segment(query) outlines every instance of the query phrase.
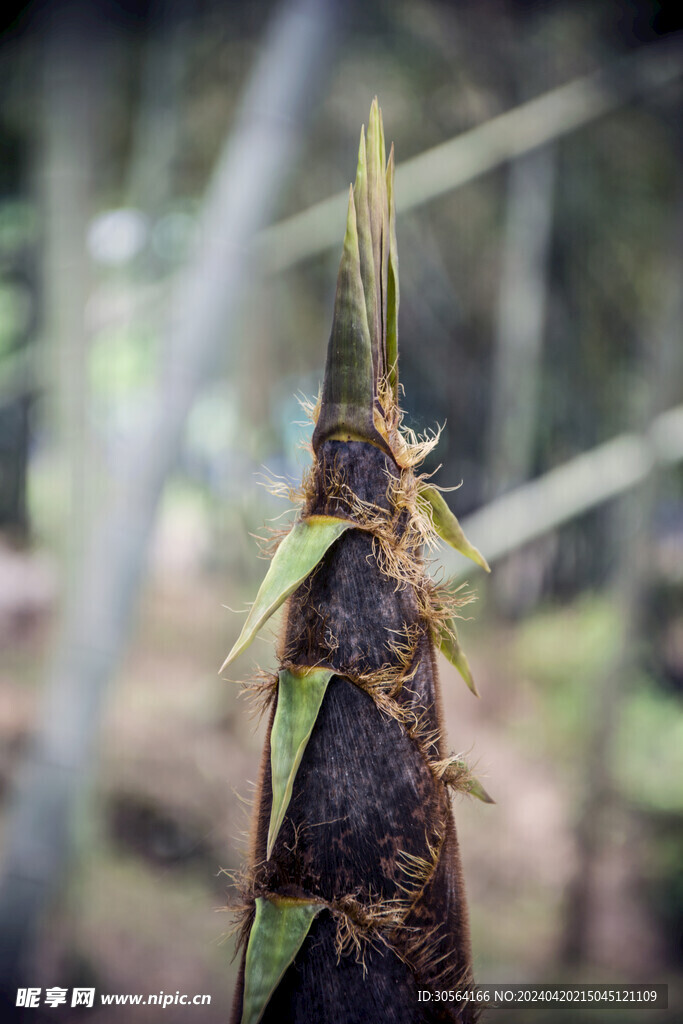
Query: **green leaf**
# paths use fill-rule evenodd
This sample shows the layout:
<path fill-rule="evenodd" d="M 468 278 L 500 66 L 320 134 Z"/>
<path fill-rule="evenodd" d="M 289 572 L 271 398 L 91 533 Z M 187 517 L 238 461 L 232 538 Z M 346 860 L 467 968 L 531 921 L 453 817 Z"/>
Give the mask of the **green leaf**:
<path fill-rule="evenodd" d="M 371 339 L 361 272 L 358 231 L 353 188 L 350 192 L 346 232 L 338 277 L 332 330 L 328 346 L 319 417 L 313 435 L 313 447 L 316 452 L 326 439 L 363 440 L 387 448 L 374 425 L 373 413 L 375 388 Z"/>
<path fill-rule="evenodd" d="M 389 239 L 388 262 L 387 295 L 386 350 L 387 373 L 396 404 L 399 400 L 398 389 L 398 326 L 399 292 L 398 255 L 396 235 L 396 220 L 394 190 L 394 150 L 392 144 L 386 174 L 386 179 L 389 213 Z"/>
<path fill-rule="evenodd" d="M 471 777 L 468 787 L 468 793 L 485 803 L 491 804 L 495 804 L 495 800 L 491 797 L 479 780 L 474 777 Z"/>
<path fill-rule="evenodd" d="M 266 856 L 270 858 L 275 840 L 284 819 L 292 794 L 293 782 L 314 725 L 333 670 L 301 667 L 294 670 L 280 670 L 276 711 L 271 732 L 272 802 Z"/>
<path fill-rule="evenodd" d="M 483 568 L 487 572 L 491 572 L 485 557 L 467 539 L 457 519 L 448 506 L 442 494 L 437 488 L 428 485 L 420 488 L 419 497 L 430 507 L 433 524 L 438 535 L 445 541 L 457 550 Z"/>
<path fill-rule="evenodd" d="M 450 620 L 438 633 L 436 638 L 441 650 L 447 658 L 456 668 L 473 694 L 478 697 L 479 695 L 474 682 L 468 661 L 459 642 L 454 621 Z"/>
<path fill-rule="evenodd" d="M 296 523 L 277 549 L 238 639 L 221 667 L 221 672 L 240 654 L 248 647 L 261 627 L 318 564 L 327 550 L 353 523 L 347 520 L 333 517 L 316 515 L 311 516 Z"/>
<path fill-rule="evenodd" d="M 375 266 L 368 191 L 368 174 L 365 135 L 362 129 L 360 140 L 356 178 L 353 190 L 359 245 L 360 268 L 373 356 L 373 384 L 376 388 L 377 381 L 375 367 L 381 342 L 381 329 L 380 284 L 377 272 L 379 268 Z"/>
<path fill-rule="evenodd" d="M 457 757 L 452 757 L 446 762 L 442 762 L 436 767 L 440 769 L 439 777 L 459 791 L 463 791 L 486 803 L 495 804 L 495 802 L 478 779 L 473 776 L 465 761 Z"/>
<path fill-rule="evenodd" d="M 392 243 L 388 189 L 393 187 L 393 156 L 386 167 L 386 153 L 381 111 L 376 96 L 371 106 L 367 134 L 361 131 L 355 186 L 351 189 L 344 246 L 339 271 L 333 323 L 328 349 L 320 412 L 313 435 L 314 452 L 327 439 L 369 441 L 391 454 L 389 443 L 375 426 L 374 416 L 380 378 L 388 373 L 397 396 L 396 358 L 397 350 L 398 269 L 395 234 Z"/>
<path fill-rule="evenodd" d="M 256 911 L 246 952 L 243 1009 L 241 1024 L 258 1024 L 269 1001 L 287 969 L 293 961 L 307 935 L 313 920 L 322 908 L 321 904 L 295 900 L 257 897 L 256 902 Z"/>
<path fill-rule="evenodd" d="M 386 370 L 386 348 L 387 280 L 389 241 L 389 214 L 385 170 L 386 158 L 382 116 L 376 96 L 372 102 L 368 124 L 367 143 L 367 162 L 368 196 L 375 276 L 378 292 L 377 298 L 379 313 L 380 332 L 377 338 L 373 338 L 373 363 L 376 381 Z"/>

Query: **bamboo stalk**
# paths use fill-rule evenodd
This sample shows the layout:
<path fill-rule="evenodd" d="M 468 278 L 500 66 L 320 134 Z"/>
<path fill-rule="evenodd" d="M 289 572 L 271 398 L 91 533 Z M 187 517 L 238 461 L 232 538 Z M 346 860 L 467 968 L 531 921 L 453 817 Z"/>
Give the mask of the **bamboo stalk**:
<path fill-rule="evenodd" d="M 36 738 L 22 765 L 8 811 L 0 885 L 0 1007 L 7 999 L 6 1020 L 15 1012 L 16 984 L 33 984 L 27 961 L 40 920 L 62 877 L 72 848 L 72 824 L 79 795 L 92 771 L 99 723 L 109 681 L 128 636 L 156 510 L 166 480 L 175 463 L 187 415 L 200 388 L 208 381 L 225 343 L 225 327 L 233 322 L 249 269 L 244 256 L 255 233 L 270 219 L 284 175 L 297 151 L 297 134 L 327 64 L 338 10 L 335 0 L 288 0 L 274 15 L 207 194 L 195 252 L 179 281 L 165 338 L 163 378 L 147 426 L 128 451 L 121 474 L 113 481 L 110 505 L 95 526 L 78 569 L 73 606 L 62 626 L 56 655 L 48 670 Z"/>
<path fill-rule="evenodd" d="M 511 160 L 573 132 L 622 106 L 631 99 L 654 92 L 679 79 L 683 71 L 683 51 L 680 38 L 642 46 L 636 53 L 622 57 L 595 72 L 554 88 L 403 162 L 396 172 L 396 186 L 401 196 L 401 208 L 404 212 L 450 192 Z M 335 246 L 344 215 L 345 193 L 338 193 L 265 229 L 258 238 L 259 265 L 263 272 L 276 273 Z"/>
<path fill-rule="evenodd" d="M 463 530 L 485 551 L 490 562 L 494 562 L 522 546 L 597 506 L 632 489 L 644 481 L 656 468 L 673 466 L 683 460 L 683 405 L 678 405 L 655 417 L 645 433 L 623 433 L 571 459 L 540 477 L 504 495 L 463 519 Z M 462 566 L 447 552 L 446 569 L 462 576 Z"/>

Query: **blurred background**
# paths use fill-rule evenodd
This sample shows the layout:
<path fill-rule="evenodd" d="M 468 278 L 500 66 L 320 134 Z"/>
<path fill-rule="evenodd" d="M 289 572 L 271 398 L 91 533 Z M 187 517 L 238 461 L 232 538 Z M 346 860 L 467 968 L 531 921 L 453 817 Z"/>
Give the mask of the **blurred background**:
<path fill-rule="evenodd" d="M 344 193 L 354 175 L 359 130 L 377 93 L 397 160 L 398 245 L 401 271 L 400 364 L 407 424 L 420 432 L 443 425 L 441 444 L 427 466 L 441 485 L 462 485 L 448 500 L 494 568 L 490 578 L 445 551 L 439 563 L 472 586 L 478 598 L 460 632 L 482 696 L 477 702 L 445 662 L 441 666 L 449 746 L 469 757 L 497 805 L 458 799 L 455 809 L 470 901 L 476 976 L 491 982 L 668 982 L 670 1006 L 681 1006 L 683 910 L 683 348 L 682 12 L 679 5 L 652 0 L 440 2 L 436 0 L 231 0 L 66 3 L 54 1 L 4 6 L 0 57 L 0 987 L 89 985 L 101 992 L 211 994 L 211 1007 L 168 1007 L 164 1021 L 226 1021 L 236 974 L 229 928 L 230 873 L 242 863 L 265 725 L 252 720 L 237 681 L 274 666 L 275 621 L 224 680 L 217 675 L 265 569 L 252 535 L 291 510 L 261 487 L 265 472 L 298 481 L 308 459 L 298 393 L 314 397 L 322 377 L 344 221 Z M 153 1008 L 90 1010 L 93 1020 L 157 1020 Z M 619 1020 L 674 1020 L 674 1014 L 637 1012 Z"/>

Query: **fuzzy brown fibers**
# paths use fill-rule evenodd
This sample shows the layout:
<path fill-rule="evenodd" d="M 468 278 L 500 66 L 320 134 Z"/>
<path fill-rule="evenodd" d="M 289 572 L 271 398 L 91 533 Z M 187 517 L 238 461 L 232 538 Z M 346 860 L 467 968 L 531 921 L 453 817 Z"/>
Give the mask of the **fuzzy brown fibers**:
<path fill-rule="evenodd" d="M 351 529 L 335 542 L 311 576 L 290 598 L 280 654 L 284 664 L 325 666 L 335 669 L 294 782 L 293 795 L 269 860 L 265 856 L 271 804 L 270 758 L 263 760 L 252 852 L 251 895 L 279 894 L 323 900 L 325 905 L 265 1010 L 263 1024 L 406 1024 L 474 1020 L 473 1011 L 451 1004 L 418 1001 L 418 989 L 454 990 L 472 982 L 468 920 L 455 828 L 446 785 L 435 776 L 430 764 L 443 757 L 435 649 L 415 587 L 398 583 L 377 561 L 377 540 L 369 529 Z M 399 532 L 410 527 L 391 506 L 390 478 L 398 479 L 401 472 L 391 457 L 370 443 L 330 440 L 320 445 L 304 513 L 355 517 L 353 497 L 392 516 Z M 372 694 L 373 677 L 393 679 L 387 706 L 380 707 Z M 240 1024 L 243 979 L 243 963 L 232 1022 Z M 345 929 L 356 937 L 357 946 L 339 948 Z"/>

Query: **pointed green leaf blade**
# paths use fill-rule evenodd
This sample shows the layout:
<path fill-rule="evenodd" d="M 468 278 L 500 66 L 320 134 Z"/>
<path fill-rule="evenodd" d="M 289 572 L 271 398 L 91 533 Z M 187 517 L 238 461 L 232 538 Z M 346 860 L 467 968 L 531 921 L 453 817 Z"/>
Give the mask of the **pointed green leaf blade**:
<path fill-rule="evenodd" d="M 379 273 L 381 266 L 381 247 L 383 195 L 385 194 L 385 170 L 382 161 L 382 135 L 378 101 L 376 96 L 372 103 L 368 122 L 367 143 L 367 162 L 368 194 L 375 266 Z M 379 283 L 380 274 L 376 275 Z"/>
<path fill-rule="evenodd" d="M 294 671 L 281 669 L 279 676 L 277 707 L 271 732 L 272 803 L 267 845 L 267 857 L 269 858 L 290 801 L 295 777 L 314 725 L 333 670 L 314 668 L 302 668 Z"/>
<path fill-rule="evenodd" d="M 476 688 L 468 661 L 460 644 L 454 622 L 450 620 L 444 628 L 437 633 L 436 640 L 445 656 L 458 671 L 473 694 L 478 697 L 479 693 Z"/>
<path fill-rule="evenodd" d="M 270 999 L 287 969 L 293 961 L 309 931 L 312 921 L 322 908 L 320 904 L 284 899 L 267 899 L 259 896 L 256 900 L 256 911 L 246 952 L 243 1009 L 241 1024 L 258 1024 Z"/>
<path fill-rule="evenodd" d="M 387 372 L 394 399 L 397 404 L 399 399 L 398 390 L 398 322 L 399 300 L 399 276 L 398 253 L 396 235 L 396 218 L 394 192 L 394 150 L 392 144 L 386 174 L 387 191 L 389 212 L 389 236 L 387 296 L 386 351 Z"/>
<path fill-rule="evenodd" d="M 483 785 L 471 772 L 465 761 L 457 757 L 450 758 L 448 763 L 442 762 L 437 767 L 445 766 L 439 774 L 442 779 L 459 791 L 463 791 L 475 797 L 485 803 L 496 804 Z"/>
<path fill-rule="evenodd" d="M 387 201 L 384 159 L 384 134 L 379 104 L 375 95 L 368 120 L 368 199 L 373 245 L 373 260 L 375 268 L 376 296 L 379 330 L 377 338 L 373 338 L 373 363 L 377 381 L 386 371 L 386 269 L 388 258 L 388 227 L 389 213 Z"/>
<path fill-rule="evenodd" d="M 333 323 L 328 348 L 320 412 L 313 436 L 313 448 L 317 452 L 322 442 L 330 438 L 349 440 L 364 440 L 386 447 L 374 424 L 373 413 L 375 392 L 372 349 L 361 270 L 358 233 L 353 191 L 351 188 L 344 246 L 338 277 Z"/>
<path fill-rule="evenodd" d="M 368 191 L 368 175 L 365 133 L 361 130 L 356 179 L 353 191 L 357 225 L 361 274 L 373 355 L 373 366 L 376 361 L 375 355 L 381 343 L 381 313 L 378 300 L 379 292 L 379 283 L 377 279 L 374 258 Z M 373 384 L 376 388 L 376 378 L 373 372 Z"/>
<path fill-rule="evenodd" d="M 469 794 L 475 797 L 485 803 L 491 804 L 495 804 L 495 801 L 486 790 L 480 781 L 476 777 L 471 777 L 468 789 Z"/>
<path fill-rule="evenodd" d="M 379 316 L 380 332 L 378 338 L 373 341 L 373 362 L 375 373 L 377 379 L 386 372 L 386 291 L 388 256 L 388 206 L 385 169 L 385 148 L 381 114 L 376 96 L 372 104 L 368 123 L 367 144 L 367 162 L 368 196 L 376 290 L 376 299 Z"/>
<path fill-rule="evenodd" d="M 451 511 L 441 493 L 437 488 L 430 486 L 425 486 L 420 489 L 420 497 L 430 508 L 434 527 L 439 536 L 457 550 L 483 568 L 486 572 L 490 572 L 490 568 L 482 553 L 468 541 L 456 517 Z"/>
<path fill-rule="evenodd" d="M 386 167 L 387 161 L 385 143 L 385 137 L 383 123 L 382 111 L 377 100 L 378 107 L 380 142 L 380 167 L 382 171 Z"/>
<path fill-rule="evenodd" d="M 221 672 L 240 654 L 248 647 L 261 627 L 312 571 L 328 549 L 353 523 L 347 520 L 326 516 L 311 516 L 296 523 L 277 549 L 238 639 L 221 667 Z"/>

